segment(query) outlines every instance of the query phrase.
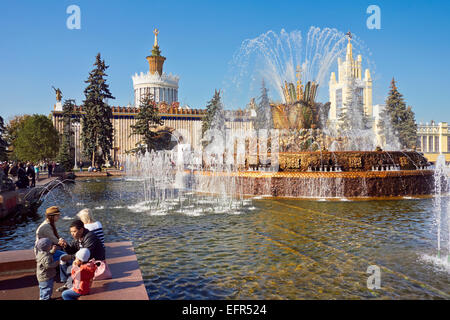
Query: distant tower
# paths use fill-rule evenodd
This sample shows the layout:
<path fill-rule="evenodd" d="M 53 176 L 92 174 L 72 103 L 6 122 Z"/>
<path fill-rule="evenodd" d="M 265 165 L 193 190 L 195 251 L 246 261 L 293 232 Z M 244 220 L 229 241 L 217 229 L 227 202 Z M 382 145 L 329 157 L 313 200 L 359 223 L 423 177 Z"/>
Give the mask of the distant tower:
<path fill-rule="evenodd" d="M 155 34 L 154 44 L 151 55 L 146 57 L 149 64 L 149 72 L 144 74 L 143 71 L 139 74 L 136 73 L 132 78 L 135 97 L 135 106 L 139 107 L 141 98 L 145 95 L 150 93 L 152 96 L 154 101 L 158 103 L 164 102 L 170 105 L 171 104 L 178 101 L 178 87 L 179 77 L 171 74 L 163 73 L 163 65 L 166 59 L 165 57 L 161 56 L 161 52 L 158 43 L 158 36 L 159 32 L 156 28 L 153 33 Z"/>
<path fill-rule="evenodd" d="M 329 83 L 330 107 L 329 120 L 337 120 L 349 93 L 350 83 L 354 80 L 356 87 L 356 93 L 362 95 L 364 106 L 364 111 L 367 117 L 372 118 L 373 114 L 372 99 L 372 81 L 369 69 L 365 70 L 364 79 L 362 79 L 362 56 L 358 55 L 356 60 L 353 59 L 352 46 L 351 41 L 352 37 L 350 32 L 347 33 L 348 39 L 346 54 L 346 60 L 344 61 L 340 58 L 338 58 L 338 79 L 333 71 L 331 74 Z"/>

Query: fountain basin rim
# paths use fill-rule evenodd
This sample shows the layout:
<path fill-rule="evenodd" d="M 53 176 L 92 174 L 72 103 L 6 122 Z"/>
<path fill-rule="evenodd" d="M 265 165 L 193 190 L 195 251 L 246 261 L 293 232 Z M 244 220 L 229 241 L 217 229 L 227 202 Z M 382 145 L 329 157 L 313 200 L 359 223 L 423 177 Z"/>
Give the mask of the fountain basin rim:
<path fill-rule="evenodd" d="M 432 176 L 435 172 L 432 170 L 409 170 L 387 171 L 358 171 L 336 172 L 317 171 L 313 172 L 296 172 L 292 171 L 284 172 L 275 172 L 253 171 L 226 172 L 224 171 L 205 171 L 207 170 L 199 171 L 195 170 L 191 172 L 190 170 L 183 171 L 188 174 L 192 173 L 197 174 L 211 176 L 231 176 L 238 177 L 261 178 L 326 178 L 380 178 L 406 176 L 415 176 L 420 175 L 425 176 Z"/>
<path fill-rule="evenodd" d="M 286 200 L 316 201 L 317 202 L 323 201 L 330 202 L 351 202 L 382 201 L 405 201 L 409 200 L 430 199 L 434 197 L 432 194 L 424 195 L 423 194 L 399 196 L 372 196 L 350 197 L 305 197 L 283 196 L 261 195 L 243 194 L 238 196 L 233 194 L 229 194 L 229 196 L 235 196 L 244 199 L 261 201 Z M 200 191 L 195 190 L 194 192 L 195 194 L 212 196 L 217 196 L 217 193 L 212 192 Z"/>

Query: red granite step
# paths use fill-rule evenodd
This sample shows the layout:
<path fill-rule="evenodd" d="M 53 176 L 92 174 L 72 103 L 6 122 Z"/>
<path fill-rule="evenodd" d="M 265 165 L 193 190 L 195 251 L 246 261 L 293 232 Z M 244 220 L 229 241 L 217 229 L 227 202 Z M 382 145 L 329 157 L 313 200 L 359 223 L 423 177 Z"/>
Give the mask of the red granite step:
<path fill-rule="evenodd" d="M 116 242 L 112 243 L 106 243 L 106 259 L 112 272 L 113 278 L 108 280 L 94 281 L 91 291 L 92 294 L 79 298 L 85 300 L 149 300 L 148 296 L 146 292 L 138 262 L 131 242 Z M 18 250 L 12 251 L 0 252 L 0 300 L 35 300 L 39 299 L 39 294 L 38 283 L 35 274 L 35 267 L 34 254 L 32 250 Z M 63 284 L 55 284 L 52 298 L 60 298 L 61 294 L 55 290 Z"/>

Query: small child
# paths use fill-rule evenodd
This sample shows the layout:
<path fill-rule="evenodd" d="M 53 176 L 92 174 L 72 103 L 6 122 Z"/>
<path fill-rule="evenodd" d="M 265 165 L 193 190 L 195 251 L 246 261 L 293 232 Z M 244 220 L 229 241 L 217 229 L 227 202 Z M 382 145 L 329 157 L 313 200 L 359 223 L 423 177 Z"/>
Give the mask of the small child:
<path fill-rule="evenodd" d="M 89 261 L 90 253 L 89 249 L 85 248 L 81 248 L 75 255 L 76 258 L 72 266 L 71 275 L 73 280 L 73 284 L 72 288 L 63 292 L 62 295 L 63 300 L 77 300 L 80 296 L 89 294 L 91 285 L 95 274 L 96 266 L 92 261 Z"/>
<path fill-rule="evenodd" d="M 52 294 L 56 273 L 56 269 L 59 264 L 59 261 L 53 261 L 53 253 L 50 251 L 56 249 L 52 242 L 49 238 L 42 238 L 38 240 L 36 245 L 37 251 L 36 258 L 37 264 L 36 273 L 37 279 L 39 283 L 40 296 L 40 300 L 50 300 Z"/>

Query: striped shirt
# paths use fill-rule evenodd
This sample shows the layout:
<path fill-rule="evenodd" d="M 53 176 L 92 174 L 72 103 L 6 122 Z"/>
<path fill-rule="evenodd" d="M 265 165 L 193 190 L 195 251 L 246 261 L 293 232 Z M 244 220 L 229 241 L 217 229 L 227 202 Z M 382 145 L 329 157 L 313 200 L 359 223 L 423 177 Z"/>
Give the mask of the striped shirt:
<path fill-rule="evenodd" d="M 104 247 L 104 236 L 102 224 L 98 221 L 96 221 L 96 222 L 88 224 L 84 224 L 84 227 L 88 230 L 94 233 L 101 242 L 103 242 L 102 243 Z"/>

